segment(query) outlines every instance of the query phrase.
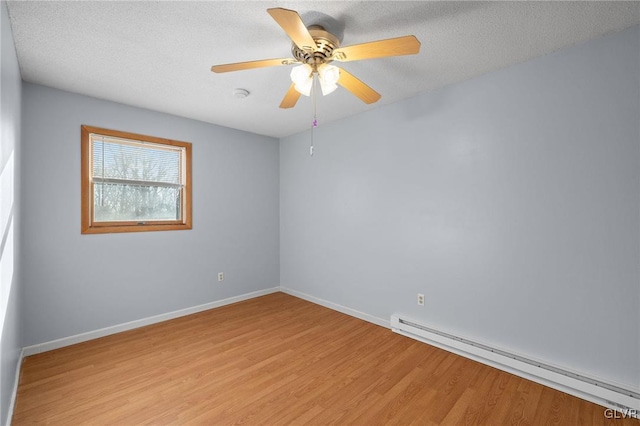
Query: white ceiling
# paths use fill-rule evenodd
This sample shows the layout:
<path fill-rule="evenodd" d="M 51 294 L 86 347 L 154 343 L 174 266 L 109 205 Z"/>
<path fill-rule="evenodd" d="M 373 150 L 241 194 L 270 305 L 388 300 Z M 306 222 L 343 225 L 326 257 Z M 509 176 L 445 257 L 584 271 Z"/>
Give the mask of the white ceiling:
<path fill-rule="evenodd" d="M 104 99 L 275 137 L 281 137 L 309 129 L 313 113 L 311 99 L 302 97 L 294 109 L 284 110 L 277 107 L 290 84 L 288 67 L 265 68 L 220 74 L 210 72 L 211 65 L 252 60 L 290 57 L 290 40 L 265 10 L 274 6 L 297 10 L 307 25 L 320 21 L 338 33 L 343 29 L 342 46 L 412 34 L 422 42 L 419 55 L 350 62 L 340 65 L 382 94 L 381 101 L 367 106 L 341 87 L 331 95 L 317 99 L 317 113 L 320 124 L 339 119 L 536 57 L 582 41 L 640 23 L 640 2 L 548 2 L 316 1 L 203 1 L 177 2 L 159 1 L 97 2 L 75 1 L 8 1 L 8 8 L 23 80 Z M 236 87 L 250 91 L 250 97 L 237 100 L 232 93 Z"/>

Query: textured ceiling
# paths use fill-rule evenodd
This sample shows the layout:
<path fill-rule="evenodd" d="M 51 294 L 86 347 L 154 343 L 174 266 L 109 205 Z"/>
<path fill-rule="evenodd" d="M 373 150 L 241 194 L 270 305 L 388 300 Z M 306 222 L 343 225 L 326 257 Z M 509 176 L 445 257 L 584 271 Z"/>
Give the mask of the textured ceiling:
<path fill-rule="evenodd" d="M 321 124 L 355 114 L 536 57 L 582 41 L 640 23 L 640 2 L 540 2 L 280 1 L 245 1 L 161 2 L 8 1 L 8 8 L 23 80 L 104 99 L 280 138 L 310 128 L 313 107 L 310 98 L 302 97 L 295 108 L 283 111 L 278 106 L 290 84 L 288 67 L 258 69 L 222 74 L 213 74 L 209 68 L 215 64 L 290 56 L 290 40 L 265 9 L 272 7 L 281 7 L 297 10 L 308 25 L 320 22 L 343 35 L 342 46 L 412 34 L 422 42 L 419 55 L 376 59 L 340 64 L 383 95 L 381 101 L 367 106 L 341 87 L 330 96 L 317 98 L 317 114 Z M 250 91 L 250 97 L 237 100 L 232 93 L 236 87 Z"/>

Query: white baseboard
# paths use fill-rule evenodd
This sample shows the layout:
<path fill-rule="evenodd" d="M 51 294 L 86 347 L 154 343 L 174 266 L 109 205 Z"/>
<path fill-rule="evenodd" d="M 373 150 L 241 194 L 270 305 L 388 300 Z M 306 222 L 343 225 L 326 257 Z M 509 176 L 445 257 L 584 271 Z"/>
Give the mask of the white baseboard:
<path fill-rule="evenodd" d="M 390 328 L 390 321 L 373 316 L 356 310 L 351 308 L 347 307 L 322 299 L 291 289 L 281 286 L 280 291 L 291 295 L 334 310 L 357 318 L 385 328 Z"/>
<path fill-rule="evenodd" d="M 279 291 L 279 287 L 275 287 L 267 289 L 252 292 L 196 306 L 175 311 L 129 322 L 67 337 L 29 346 L 23 348 L 23 356 L 28 356 L 64 347 L 83 342 L 153 324 L 188 315 L 234 303 L 273 293 Z"/>
<path fill-rule="evenodd" d="M 520 377 L 539 383 L 622 413 L 623 417 L 618 414 L 616 418 L 637 417 L 640 413 L 640 407 L 638 399 L 592 385 L 588 384 L 580 380 L 570 378 L 563 375 L 533 367 L 530 365 L 489 353 L 480 355 L 473 352 L 473 348 L 461 343 L 449 340 L 445 341 L 438 336 L 431 336 L 427 338 L 398 329 L 397 325 L 389 321 L 301 292 L 281 286 L 280 291 L 328 308 L 360 319 L 390 329 L 395 332 L 454 353 L 459 355 L 508 372 Z M 607 382 L 618 388 L 630 388 L 625 384 L 614 383 L 609 380 Z M 590 377 L 583 373 L 572 371 L 575 376 Z M 632 392 L 638 393 L 640 390 L 633 387 Z M 593 379 L 604 383 L 604 379 L 594 378 Z M 560 366 L 555 368 L 561 370 Z"/>
<path fill-rule="evenodd" d="M 556 382 L 548 377 L 543 377 L 509 365 L 505 365 L 504 361 L 499 363 L 469 352 L 468 348 L 463 349 L 455 347 L 449 342 L 440 342 L 437 337 L 428 338 L 399 330 L 391 325 L 391 321 L 376 317 L 308 294 L 284 287 L 279 286 L 212 302 L 159 315 L 100 329 L 23 348 L 18 362 L 14 386 L 5 424 L 9 425 L 13 414 L 19 380 L 20 368 L 24 357 L 129 330 L 215 308 L 269 294 L 279 291 L 377 325 L 407 336 L 475 360 L 510 372 L 514 374 L 566 392 L 595 403 L 619 410 L 621 408 L 603 401 L 603 396 L 594 394 L 578 387 Z M 637 400 L 624 398 L 625 406 L 633 408 L 637 407 Z"/>
<path fill-rule="evenodd" d="M 7 415 L 5 425 L 10 426 L 14 410 L 17 394 L 18 385 L 19 385 L 21 365 L 24 357 L 24 349 L 21 349 L 18 360 L 16 370 L 14 382 L 11 397 L 7 411 Z"/>
<path fill-rule="evenodd" d="M 596 377 L 590 374 L 573 370 L 566 367 L 559 366 L 521 354 L 490 346 L 486 343 L 459 336 L 421 324 L 417 321 L 394 314 L 391 318 L 391 327 L 394 332 L 479 362 L 578 397 L 605 407 L 620 411 L 627 417 L 636 417 L 640 415 L 640 400 L 638 396 L 640 389 Z"/>

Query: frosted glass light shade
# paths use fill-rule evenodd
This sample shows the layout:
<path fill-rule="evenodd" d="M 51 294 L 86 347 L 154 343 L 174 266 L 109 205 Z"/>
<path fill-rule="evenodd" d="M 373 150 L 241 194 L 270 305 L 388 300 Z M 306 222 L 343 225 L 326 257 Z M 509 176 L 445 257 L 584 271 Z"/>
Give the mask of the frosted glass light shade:
<path fill-rule="evenodd" d="M 325 96 L 331 93 L 337 89 L 337 83 L 339 79 L 340 75 L 340 71 L 338 67 L 332 65 L 322 64 L 318 69 L 319 79 L 323 95 Z"/>
<path fill-rule="evenodd" d="M 310 94 L 313 82 L 313 70 L 308 64 L 304 64 L 293 68 L 290 74 L 292 81 L 295 85 L 295 89 L 300 93 L 308 97 Z"/>

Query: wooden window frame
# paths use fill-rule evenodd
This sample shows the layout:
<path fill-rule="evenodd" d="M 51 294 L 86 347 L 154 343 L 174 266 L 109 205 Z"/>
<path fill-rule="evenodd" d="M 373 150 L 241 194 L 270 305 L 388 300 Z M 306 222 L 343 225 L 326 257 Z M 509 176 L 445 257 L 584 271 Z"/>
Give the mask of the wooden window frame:
<path fill-rule="evenodd" d="M 81 234 L 88 234 L 159 231 L 174 230 L 185 230 L 192 229 L 192 200 L 191 179 L 192 147 L 191 143 L 138 134 L 101 128 L 92 126 L 82 125 L 81 130 Z M 91 139 L 92 134 L 140 142 L 152 143 L 160 146 L 165 145 L 184 148 L 184 184 L 181 190 L 182 212 L 182 219 L 173 221 L 120 221 L 114 222 L 94 221 L 94 186 L 92 180 L 93 158 L 92 154 Z"/>

